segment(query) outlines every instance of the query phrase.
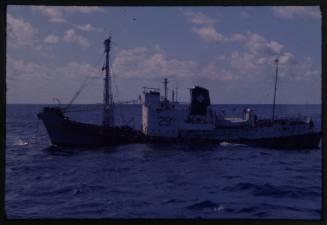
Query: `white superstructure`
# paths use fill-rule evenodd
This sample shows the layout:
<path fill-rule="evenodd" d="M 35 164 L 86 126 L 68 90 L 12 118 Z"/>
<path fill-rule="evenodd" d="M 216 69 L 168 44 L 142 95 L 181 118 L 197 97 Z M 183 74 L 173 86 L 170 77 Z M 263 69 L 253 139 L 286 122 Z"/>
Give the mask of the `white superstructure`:
<path fill-rule="evenodd" d="M 188 109 L 183 108 L 177 102 L 169 101 L 166 96 L 161 98 L 159 89 L 149 88 L 144 88 L 143 94 L 142 111 L 142 131 L 146 136 L 153 137 L 176 138 L 194 138 L 207 139 L 221 141 L 248 140 L 252 140 L 270 138 L 296 136 L 315 132 L 312 119 L 277 119 L 273 120 L 269 119 L 258 119 L 251 109 L 245 108 L 241 117 L 229 117 L 219 111 L 211 110 L 209 93 L 207 89 L 200 87 L 190 88 L 191 92 L 191 103 Z M 165 80 L 165 85 L 167 84 L 167 80 Z"/>

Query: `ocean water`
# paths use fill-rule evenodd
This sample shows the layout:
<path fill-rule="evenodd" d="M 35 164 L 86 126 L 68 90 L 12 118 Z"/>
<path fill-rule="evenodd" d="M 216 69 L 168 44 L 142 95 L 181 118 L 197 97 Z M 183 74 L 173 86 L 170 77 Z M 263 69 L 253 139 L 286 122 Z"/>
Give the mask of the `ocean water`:
<path fill-rule="evenodd" d="M 45 128 L 36 115 L 45 105 L 7 105 L 6 123 L 5 192 L 5 211 L 8 218 L 160 218 L 182 218 L 193 219 L 198 218 L 221 219 L 296 219 L 317 220 L 321 219 L 322 199 L 322 149 L 302 150 L 279 150 L 250 147 L 243 145 L 224 143 L 214 146 L 168 144 L 134 144 L 100 148 L 75 148 L 59 149 L 51 147 Z M 277 109 L 277 116 L 295 116 L 308 115 L 314 120 L 316 127 L 320 129 L 321 115 L 320 105 L 279 105 Z M 117 124 L 128 124 L 136 128 L 140 127 L 141 108 L 136 105 L 118 106 L 115 111 Z M 84 113 L 73 113 L 67 114 L 73 119 L 93 123 L 100 123 L 101 115 L 100 110 Z M 240 114 L 246 105 L 215 105 L 216 109 L 224 109 L 227 114 Z M 259 116 L 271 117 L 271 105 L 250 105 Z M 72 109 L 101 109 L 100 105 L 75 105 Z"/>

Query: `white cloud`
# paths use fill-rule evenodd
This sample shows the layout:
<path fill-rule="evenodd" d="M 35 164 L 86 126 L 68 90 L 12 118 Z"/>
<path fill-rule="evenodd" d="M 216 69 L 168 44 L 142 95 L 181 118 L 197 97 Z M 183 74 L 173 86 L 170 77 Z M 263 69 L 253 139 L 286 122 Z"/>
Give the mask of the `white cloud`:
<path fill-rule="evenodd" d="M 320 19 L 321 17 L 320 11 L 318 6 L 278 6 L 276 7 L 272 7 L 273 14 L 277 17 L 283 19 L 288 19 L 303 18 Z"/>
<path fill-rule="evenodd" d="M 132 49 L 120 50 L 117 54 L 113 64 L 114 73 L 121 79 L 140 79 L 144 80 L 153 79 L 160 80 L 165 77 L 172 78 L 176 80 L 193 81 L 202 83 L 205 82 L 208 84 L 214 81 L 219 81 L 223 82 L 237 80 L 247 80 L 251 81 L 270 80 L 274 77 L 274 71 L 275 67 L 274 60 L 279 56 L 280 78 L 286 81 L 315 79 L 319 78 L 319 69 L 315 68 L 311 59 L 298 60 L 291 52 L 281 52 L 277 55 L 273 54 L 266 54 L 274 51 L 279 52 L 282 46 L 269 41 L 264 42 L 266 39 L 260 36 L 252 36 L 249 41 L 258 40 L 265 43 L 257 45 L 251 43 L 250 47 L 243 48 L 244 51 L 233 51 L 229 54 L 223 55 L 218 55 L 214 58 L 203 64 L 199 64 L 198 62 L 189 60 L 182 60 L 174 58 L 169 58 L 163 50 L 159 49 L 150 50 L 144 47 L 139 47 Z"/>
<path fill-rule="evenodd" d="M 99 7 L 83 6 L 32 6 L 32 9 L 39 12 L 48 18 L 49 22 L 59 23 L 63 23 L 67 22 L 66 18 L 65 18 L 67 13 L 86 13 L 88 14 L 97 12 L 101 12 L 103 10 Z"/>
<path fill-rule="evenodd" d="M 68 103 L 79 88 L 83 81 L 89 76 L 90 76 L 88 87 L 92 87 L 92 91 L 83 90 L 82 96 L 76 101 L 83 100 L 83 95 L 87 94 L 86 98 L 93 98 L 94 102 L 98 102 L 101 97 L 102 91 L 99 89 L 102 88 L 102 83 L 99 83 L 100 79 L 95 79 L 93 78 L 103 77 L 98 75 L 102 72 L 98 69 L 88 64 L 73 61 L 62 65 L 49 64 L 47 65 L 19 59 L 11 57 L 7 55 L 6 65 L 7 101 L 23 103 L 38 102 L 51 102 L 54 97 L 59 98 L 64 103 Z"/>
<path fill-rule="evenodd" d="M 217 21 L 213 19 L 200 12 L 187 11 L 187 12 L 183 13 L 187 16 L 189 21 L 194 24 L 198 25 L 209 26 L 213 26 L 216 22 Z"/>
<path fill-rule="evenodd" d="M 207 42 L 219 42 L 224 40 L 224 36 L 220 33 L 217 32 L 214 26 L 215 22 L 217 21 L 213 19 L 200 12 L 187 11 L 184 14 L 187 18 L 189 22 L 191 22 L 194 26 L 192 27 L 192 31 L 198 35 L 201 38 Z"/>
<path fill-rule="evenodd" d="M 57 35 L 51 34 L 49 35 L 44 38 L 44 42 L 50 44 L 55 44 L 59 42 L 59 37 Z"/>
<path fill-rule="evenodd" d="M 48 68 L 39 64 L 31 62 L 27 62 L 23 60 L 19 60 L 11 57 L 7 55 L 6 62 L 6 72 L 7 76 L 6 76 L 8 80 L 14 80 L 17 78 L 25 80 L 32 79 L 37 79 L 48 78 L 49 76 L 49 72 Z"/>
<path fill-rule="evenodd" d="M 100 12 L 103 10 L 99 7 L 93 6 L 66 6 L 61 8 L 64 8 L 62 9 L 68 12 L 72 12 L 85 13 L 89 14 L 91 13 Z"/>
<path fill-rule="evenodd" d="M 88 23 L 89 24 L 81 25 L 74 25 L 74 27 L 76 27 L 78 29 L 82 31 L 88 32 L 95 31 L 101 31 L 101 29 L 99 28 L 97 28 L 92 25 Z"/>
<path fill-rule="evenodd" d="M 243 33 L 235 33 L 228 36 L 218 32 L 215 27 L 215 20 L 210 18 L 202 13 L 189 12 L 184 14 L 189 22 L 193 23 L 192 31 L 198 35 L 203 40 L 207 42 L 224 44 L 231 43 L 239 43 L 242 48 L 225 55 L 218 55 L 216 58 L 212 59 L 205 65 L 198 66 L 198 70 L 195 70 L 201 78 L 209 80 L 214 78 L 223 81 L 243 79 L 255 80 L 270 79 L 274 72 L 274 61 L 278 56 L 280 68 L 280 78 L 287 80 L 299 80 L 314 79 L 319 78 L 319 69 L 315 68 L 311 59 L 299 59 L 290 52 L 285 52 L 283 44 L 273 40 L 270 40 L 256 33 L 250 31 Z M 276 10 L 284 10 L 279 12 L 289 16 L 310 15 L 313 17 L 317 16 L 317 11 L 309 11 L 316 9 L 311 7 L 276 7 Z"/>
<path fill-rule="evenodd" d="M 192 30 L 197 34 L 204 40 L 208 42 L 219 42 L 224 40 L 224 36 L 216 31 L 213 27 L 202 27 L 200 28 L 193 28 Z"/>
<path fill-rule="evenodd" d="M 189 79 L 197 68 L 198 65 L 193 61 L 174 59 L 168 59 L 164 51 L 160 50 L 161 49 L 152 50 L 142 47 L 136 47 L 138 48 L 124 50 L 120 50 L 117 54 L 116 58 L 114 59 L 113 66 L 114 73 L 118 76 L 122 78 L 131 79 L 161 79 L 164 77 L 173 77 L 176 79 Z"/>
<path fill-rule="evenodd" d="M 37 11 L 48 18 L 50 22 L 59 23 L 63 23 L 67 21 L 64 19 L 64 15 L 62 11 L 61 9 L 60 11 L 60 7 L 50 6 L 32 6 L 32 9 Z"/>
<path fill-rule="evenodd" d="M 101 70 L 98 69 L 100 68 L 95 68 L 95 67 L 89 64 L 81 63 L 73 61 L 72 62 L 68 62 L 67 64 L 57 68 L 56 70 L 58 74 L 62 74 L 63 77 L 70 79 L 76 80 L 75 78 L 79 77 L 79 78 L 78 82 L 82 82 L 82 81 L 84 78 L 85 77 L 94 75 Z"/>
<path fill-rule="evenodd" d="M 7 16 L 7 32 L 9 44 L 11 44 L 15 47 L 19 47 L 24 46 L 33 47 L 35 44 L 38 32 L 39 31 L 35 28 L 29 23 L 20 18 L 15 17 L 8 13 Z"/>
<path fill-rule="evenodd" d="M 64 41 L 69 43 L 73 43 L 78 45 L 85 49 L 90 47 L 90 44 L 87 38 L 84 37 L 77 34 L 76 33 L 74 29 L 70 29 L 66 31 L 63 38 Z"/>
<path fill-rule="evenodd" d="M 283 45 L 275 41 L 270 41 L 258 34 L 251 32 L 247 32 L 247 33 L 243 35 L 244 39 L 239 39 L 250 52 L 254 54 L 269 55 L 276 55 L 280 54 L 282 49 L 283 49 Z"/>
<path fill-rule="evenodd" d="M 37 79 L 62 79 L 66 81 L 75 81 L 75 78 L 78 78 L 80 82 L 87 76 L 91 75 L 95 76 L 99 72 L 100 74 L 100 69 L 93 66 L 89 64 L 81 63 L 73 61 L 63 65 L 43 65 L 33 62 L 29 62 L 25 60 L 17 59 L 7 55 L 6 64 L 7 75 L 7 79 L 12 80 L 17 79 L 17 78 L 26 80 Z"/>
<path fill-rule="evenodd" d="M 49 54 L 52 49 L 51 47 L 43 44 L 44 40 L 39 37 L 39 33 L 38 29 L 32 26 L 32 24 L 20 18 L 13 16 L 8 13 L 7 16 L 7 36 L 8 52 L 12 49 L 23 48 L 34 51 L 43 56 L 49 56 Z"/>
<path fill-rule="evenodd" d="M 227 41 L 234 42 L 240 42 L 245 41 L 246 38 L 245 35 L 239 33 L 235 33 L 234 35 L 233 33 L 229 39 L 227 39 Z"/>

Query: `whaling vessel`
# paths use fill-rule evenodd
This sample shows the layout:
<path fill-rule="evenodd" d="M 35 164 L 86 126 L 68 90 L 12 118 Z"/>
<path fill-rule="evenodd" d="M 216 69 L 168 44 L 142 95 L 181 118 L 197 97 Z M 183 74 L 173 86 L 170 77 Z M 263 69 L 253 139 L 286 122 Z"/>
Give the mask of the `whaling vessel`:
<path fill-rule="evenodd" d="M 42 120 L 46 128 L 52 144 L 59 146 L 106 146 L 133 143 L 159 142 L 186 143 L 211 143 L 218 144 L 224 142 L 235 143 L 279 149 L 314 149 L 319 147 L 321 132 L 316 129 L 311 118 L 307 117 L 299 118 L 275 118 L 275 102 L 278 67 L 278 59 L 276 59 L 276 70 L 275 91 L 272 118 L 261 119 L 249 108 L 245 108 L 241 117 L 229 117 L 221 111 L 214 110 L 211 105 L 209 92 L 205 87 L 196 86 L 190 89 L 191 102 L 187 110 L 181 108 L 177 101 L 169 101 L 167 97 L 167 79 L 165 79 L 165 92 L 164 97 L 160 97 L 160 90 L 153 88 L 143 88 L 141 130 L 137 130 L 129 126 L 114 126 L 114 104 L 111 85 L 111 78 L 109 58 L 111 37 L 104 41 L 106 58 L 105 68 L 103 108 L 102 125 L 89 124 L 75 121 L 65 115 L 65 109 L 61 107 L 46 107 L 38 114 L 38 118 Z"/>

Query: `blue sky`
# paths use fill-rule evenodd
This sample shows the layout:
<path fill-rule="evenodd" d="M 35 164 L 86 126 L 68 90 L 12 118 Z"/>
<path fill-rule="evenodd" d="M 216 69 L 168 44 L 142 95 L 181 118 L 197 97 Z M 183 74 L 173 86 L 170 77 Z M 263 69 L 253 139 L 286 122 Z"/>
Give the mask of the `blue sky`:
<path fill-rule="evenodd" d="M 203 7 L 83 7 L 27 6 L 7 6 L 7 103 L 52 103 L 54 98 L 58 98 L 63 104 L 68 102 L 88 76 L 89 78 L 86 87 L 75 103 L 102 103 L 103 75 L 101 68 L 104 62 L 103 41 L 111 33 L 113 42 L 111 58 L 114 83 L 114 95 L 116 101 L 124 101 L 138 98 L 144 86 L 161 88 L 163 94 L 163 78 L 168 77 L 170 91 L 178 87 L 178 100 L 185 102 L 189 101 L 189 88 L 195 85 L 203 86 L 209 89 L 212 102 L 218 104 L 254 103 L 259 104 L 271 103 L 273 98 L 274 72 L 274 59 L 279 56 L 279 79 L 277 97 L 277 103 L 286 104 L 294 103 L 303 104 L 310 103 L 321 104 L 321 19 L 318 7 Z"/>

